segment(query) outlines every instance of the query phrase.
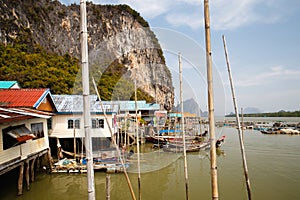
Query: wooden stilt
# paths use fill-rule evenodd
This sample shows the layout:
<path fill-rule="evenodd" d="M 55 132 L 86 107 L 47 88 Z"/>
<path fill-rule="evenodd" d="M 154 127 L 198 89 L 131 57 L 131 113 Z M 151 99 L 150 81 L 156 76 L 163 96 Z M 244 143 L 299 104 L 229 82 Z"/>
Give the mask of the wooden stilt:
<path fill-rule="evenodd" d="M 34 158 L 31 163 L 31 171 L 30 169 L 31 173 L 31 182 L 34 182 L 34 177 L 35 179 L 34 174 L 35 176 L 34 169 L 36 158 Z"/>
<path fill-rule="evenodd" d="M 40 170 L 41 166 L 41 157 L 37 157 L 37 163 L 36 167 L 37 165 L 37 170 Z"/>
<path fill-rule="evenodd" d="M 57 140 L 57 159 L 60 160 L 62 158 L 61 145 L 58 137 Z"/>
<path fill-rule="evenodd" d="M 29 175 L 29 160 L 27 160 L 26 163 L 25 174 L 25 178 L 26 182 L 27 190 L 30 190 L 30 186 Z"/>
<path fill-rule="evenodd" d="M 106 176 L 106 200 L 110 200 L 110 176 L 108 173 Z"/>
<path fill-rule="evenodd" d="M 19 172 L 18 185 L 18 191 L 17 195 L 22 195 L 23 191 L 22 188 L 23 190 L 23 174 L 24 168 L 24 164 L 23 162 L 20 166 Z"/>
<path fill-rule="evenodd" d="M 53 166 L 52 165 L 52 160 L 51 153 L 50 149 L 48 149 L 47 154 L 47 158 L 50 170 L 51 170 Z"/>

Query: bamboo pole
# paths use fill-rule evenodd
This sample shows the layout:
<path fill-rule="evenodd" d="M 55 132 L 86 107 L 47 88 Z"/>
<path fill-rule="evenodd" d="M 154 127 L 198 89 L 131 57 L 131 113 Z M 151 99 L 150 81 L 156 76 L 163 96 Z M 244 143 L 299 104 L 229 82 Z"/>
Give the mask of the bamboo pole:
<path fill-rule="evenodd" d="M 241 114 L 242 120 L 241 124 L 242 128 L 242 134 L 244 137 L 244 119 L 243 112 L 243 108 L 241 108 Z"/>
<path fill-rule="evenodd" d="M 225 38 L 224 34 L 222 37 L 223 41 L 225 54 L 227 66 L 229 77 L 230 83 L 231 85 L 232 97 L 234 105 L 235 112 L 236 114 L 236 118 L 238 129 L 239 140 L 240 144 L 241 152 L 243 163 L 244 172 L 246 184 L 247 185 L 248 199 L 251 200 L 251 192 L 250 181 L 248 175 L 248 170 L 247 165 L 245 152 L 244 147 L 244 142 L 243 135 L 241 131 L 241 126 L 239 118 L 239 112 L 238 114 L 237 104 L 236 100 L 234 87 L 233 83 L 232 78 L 229 61 L 226 44 Z"/>
<path fill-rule="evenodd" d="M 88 199 L 91 200 L 95 200 L 95 195 L 94 174 L 93 164 L 92 145 L 90 133 L 90 102 L 89 93 L 90 95 L 89 88 L 89 73 L 88 52 L 88 48 L 87 39 L 88 35 L 87 31 L 86 12 L 86 1 L 84 0 L 80 0 L 80 5 L 81 21 L 80 25 L 81 39 L 81 55 L 82 77 L 83 97 L 83 101 L 84 109 L 83 107 L 84 121 L 85 142 L 86 152 L 87 167 L 88 191 Z"/>
<path fill-rule="evenodd" d="M 189 194 L 188 179 L 187 162 L 186 149 L 185 132 L 184 118 L 183 103 L 182 86 L 182 66 L 181 59 L 181 55 L 180 53 L 178 54 L 179 66 L 180 84 L 180 96 L 181 114 L 181 126 L 182 132 L 183 144 L 183 148 L 184 164 L 184 168 L 185 182 L 186 196 L 186 200 L 190 199 L 189 198 Z"/>
<path fill-rule="evenodd" d="M 136 78 L 135 79 L 134 85 L 135 87 L 135 111 L 136 127 L 136 136 L 137 150 L 138 166 L 138 188 L 139 200 L 141 200 L 141 181 L 140 164 L 140 150 L 139 143 L 138 126 L 137 109 L 137 93 Z"/>
<path fill-rule="evenodd" d="M 211 166 L 211 179 L 212 195 L 212 199 L 216 200 L 219 198 L 218 193 L 217 171 L 216 152 L 215 126 L 214 113 L 214 107 L 213 86 L 212 65 L 211 49 L 210 32 L 210 21 L 209 6 L 209 2 L 208 0 L 204 0 L 204 14 L 205 22 L 206 54 L 207 74 L 208 94 L 208 98 L 209 120 L 209 126 L 210 140 L 211 144 L 210 145 L 210 154 L 211 160 L 210 158 Z"/>
<path fill-rule="evenodd" d="M 199 134 L 201 137 L 202 138 L 203 131 L 202 128 L 202 123 L 201 114 L 201 110 L 199 107 L 199 118 L 200 130 L 200 134 Z"/>
<path fill-rule="evenodd" d="M 73 140 L 74 152 L 74 159 L 76 159 L 76 138 L 75 125 L 74 127 L 74 131 L 73 132 L 74 136 Z"/>
<path fill-rule="evenodd" d="M 110 125 L 105 111 L 102 102 L 101 98 L 96 85 L 94 78 L 92 78 L 92 81 L 96 92 L 100 103 L 100 106 L 103 112 L 107 125 L 108 125 L 111 136 L 111 139 L 116 148 L 119 159 L 120 157 L 121 164 L 123 168 L 125 177 L 130 190 L 131 194 L 133 200 L 136 200 L 135 194 L 134 194 L 132 186 L 126 170 L 124 162 L 121 155 L 119 147 L 116 143 L 116 140 L 114 139 L 112 129 Z"/>
<path fill-rule="evenodd" d="M 124 121 L 125 125 L 124 128 L 125 128 L 124 132 L 125 142 L 125 148 L 126 146 L 126 149 L 129 144 L 129 137 L 127 135 L 127 115 L 125 111 L 125 117 Z"/>

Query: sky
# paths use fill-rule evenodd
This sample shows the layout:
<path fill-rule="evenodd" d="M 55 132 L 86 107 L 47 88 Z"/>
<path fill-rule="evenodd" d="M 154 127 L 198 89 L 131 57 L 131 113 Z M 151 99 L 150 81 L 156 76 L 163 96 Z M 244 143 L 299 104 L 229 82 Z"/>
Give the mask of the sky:
<path fill-rule="evenodd" d="M 222 35 L 226 37 L 226 42 L 238 109 L 257 108 L 262 112 L 276 112 L 280 110 L 293 111 L 300 109 L 300 0 L 233 0 L 229 1 L 219 0 L 209 0 L 210 14 L 211 46 L 212 50 L 215 113 L 223 115 L 234 111 L 233 103 L 223 44 Z M 182 58 L 183 74 L 183 93 L 184 99 L 194 98 L 200 106 L 201 110 L 207 110 L 207 91 L 204 24 L 204 1 L 194 0 L 92 0 L 96 4 L 126 4 L 138 12 L 149 24 L 151 29 L 156 35 L 163 50 L 167 65 L 172 73 L 173 81 L 175 88 L 175 102 L 179 100 L 178 52 Z M 61 0 L 64 4 L 74 3 L 79 4 L 79 0 Z"/>

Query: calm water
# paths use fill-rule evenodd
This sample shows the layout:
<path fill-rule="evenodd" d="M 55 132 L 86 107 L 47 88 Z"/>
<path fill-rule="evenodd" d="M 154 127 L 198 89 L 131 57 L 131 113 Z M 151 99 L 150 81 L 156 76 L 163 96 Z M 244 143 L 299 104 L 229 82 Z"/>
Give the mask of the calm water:
<path fill-rule="evenodd" d="M 273 200 L 300 200 L 300 136 L 276 135 L 264 135 L 257 131 L 251 130 L 244 131 L 245 139 L 245 147 L 251 185 L 252 189 L 253 199 L 260 200 L 272 199 Z M 9 200 L 14 199 L 31 200 L 36 199 L 40 200 L 47 199 L 66 200 L 83 199 L 87 199 L 87 180 L 85 174 L 39 174 L 31 185 L 30 191 L 23 190 L 23 196 L 17 197 L 16 192 L 17 177 L 12 173 L 0 176 L 1 180 L 0 199 Z M 216 136 L 226 135 L 226 142 L 222 147 L 222 151 L 218 153 L 217 161 L 218 163 L 218 173 L 219 199 L 226 200 L 240 200 L 247 199 L 246 187 L 244 179 L 240 149 L 238 139 L 237 130 L 230 128 L 216 128 Z M 168 200 L 185 199 L 184 171 L 183 170 L 183 159 L 179 158 L 168 166 L 160 170 L 141 174 L 141 183 L 142 199 L 147 200 L 159 199 Z M 188 167 L 190 199 L 211 199 L 209 152 L 202 152 L 198 153 L 188 153 Z M 123 174 L 110 174 L 111 182 L 111 200 L 131 199 L 127 183 Z M 105 180 L 106 174 L 101 172 L 95 172 L 96 200 L 105 199 Z M 129 173 L 130 179 L 137 197 L 137 173 Z M 151 165 L 151 161 L 143 157 L 142 165 Z M 156 163 L 165 163 L 168 161 L 160 159 L 153 161 Z M 296 119 L 299 123 L 300 119 Z"/>

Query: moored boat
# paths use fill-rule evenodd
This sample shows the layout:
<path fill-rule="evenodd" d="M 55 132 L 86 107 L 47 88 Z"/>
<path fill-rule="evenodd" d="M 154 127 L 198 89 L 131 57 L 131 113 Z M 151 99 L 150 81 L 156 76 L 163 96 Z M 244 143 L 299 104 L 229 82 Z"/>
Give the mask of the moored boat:
<path fill-rule="evenodd" d="M 193 141 L 186 141 L 186 152 L 194 152 L 202 150 L 206 150 L 210 148 L 210 141 L 199 141 L 195 140 Z M 177 142 L 169 142 L 165 145 L 163 145 L 163 150 L 169 152 L 183 152 L 184 150 L 183 143 L 181 142 L 175 141 Z M 225 136 L 223 136 L 217 140 L 216 143 L 216 148 L 220 148 L 225 141 Z"/>

